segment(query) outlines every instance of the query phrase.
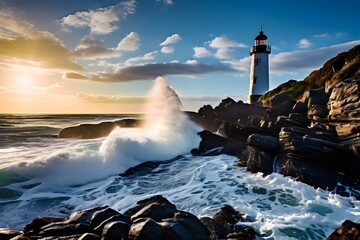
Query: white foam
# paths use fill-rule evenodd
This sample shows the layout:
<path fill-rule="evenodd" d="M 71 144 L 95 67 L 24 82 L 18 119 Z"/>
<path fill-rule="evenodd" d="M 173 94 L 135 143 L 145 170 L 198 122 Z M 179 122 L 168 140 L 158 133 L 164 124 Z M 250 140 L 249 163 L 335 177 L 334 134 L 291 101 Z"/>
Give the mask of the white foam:
<path fill-rule="evenodd" d="M 46 184 L 67 185 L 81 184 L 97 180 L 104 179 L 112 175 L 122 173 L 128 169 L 146 161 L 152 161 L 167 160 L 182 154 L 189 153 L 191 149 L 198 146 L 200 139 L 197 133 L 200 129 L 194 125 L 181 110 L 181 102 L 176 93 L 166 82 L 162 77 L 158 77 L 150 94 L 148 104 L 145 124 L 140 128 L 116 128 L 105 140 L 77 141 L 73 141 L 71 146 L 66 149 L 41 155 L 32 160 L 20 164 L 16 167 L 16 171 L 21 174 L 31 178 L 39 178 L 41 182 L 46 182 Z"/>

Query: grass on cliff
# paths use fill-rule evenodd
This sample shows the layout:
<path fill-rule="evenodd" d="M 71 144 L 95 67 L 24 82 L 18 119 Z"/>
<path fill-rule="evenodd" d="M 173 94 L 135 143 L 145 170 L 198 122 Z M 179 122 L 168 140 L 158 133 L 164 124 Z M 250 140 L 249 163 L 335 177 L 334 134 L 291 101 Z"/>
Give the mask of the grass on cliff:
<path fill-rule="evenodd" d="M 310 89 L 325 89 L 323 90 L 331 89 L 332 86 L 339 82 L 353 77 L 360 76 L 360 44 L 351 49 L 347 52 L 340 53 L 335 57 L 329 60 L 319 69 L 312 72 L 302 81 L 290 80 L 269 91 L 262 96 L 259 100 L 263 102 L 264 105 L 269 105 L 271 98 L 276 95 L 281 94 L 286 94 L 291 96 L 295 99 L 300 99 L 305 92 Z"/>

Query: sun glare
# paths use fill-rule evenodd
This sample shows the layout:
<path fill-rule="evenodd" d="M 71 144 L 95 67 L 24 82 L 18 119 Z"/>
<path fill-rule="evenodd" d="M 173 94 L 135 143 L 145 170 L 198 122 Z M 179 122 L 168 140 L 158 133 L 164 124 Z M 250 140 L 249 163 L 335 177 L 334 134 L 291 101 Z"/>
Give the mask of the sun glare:
<path fill-rule="evenodd" d="M 16 84 L 18 89 L 25 92 L 31 92 L 33 87 L 33 85 L 32 80 L 30 75 L 26 74 L 19 74 L 16 78 Z"/>

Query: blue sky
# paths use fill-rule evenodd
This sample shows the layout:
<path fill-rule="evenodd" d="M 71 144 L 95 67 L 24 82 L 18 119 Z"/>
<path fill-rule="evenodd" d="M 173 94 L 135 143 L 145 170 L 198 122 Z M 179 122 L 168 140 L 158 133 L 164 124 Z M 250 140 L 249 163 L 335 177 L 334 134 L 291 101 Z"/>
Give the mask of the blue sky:
<path fill-rule="evenodd" d="M 249 50 L 262 25 L 272 49 L 270 56 L 270 88 L 290 79 L 301 80 L 313 70 L 319 68 L 326 60 L 360 43 L 360 33 L 358 29 L 360 2 L 353 0 L 346 0 L 335 4 L 330 1 L 266 1 L 214 0 L 101 0 L 72 1 L 42 0 L 0 0 L 0 99 L 2 107 L 1 112 L 104 113 L 141 112 L 147 95 L 157 75 L 163 75 L 179 94 L 187 110 L 194 110 L 207 103 L 215 105 L 223 98 L 229 96 L 237 100 L 246 100 L 249 87 L 249 69 L 250 61 Z"/>

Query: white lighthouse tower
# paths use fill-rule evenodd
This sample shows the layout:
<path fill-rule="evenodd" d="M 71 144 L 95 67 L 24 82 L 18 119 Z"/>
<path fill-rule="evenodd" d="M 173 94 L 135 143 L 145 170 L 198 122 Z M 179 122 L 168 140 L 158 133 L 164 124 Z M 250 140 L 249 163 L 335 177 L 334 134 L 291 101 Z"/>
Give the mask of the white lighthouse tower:
<path fill-rule="evenodd" d="M 255 45 L 251 48 L 250 52 L 251 58 L 250 83 L 248 102 L 251 103 L 257 102 L 262 95 L 269 90 L 269 67 L 268 56 L 271 52 L 271 46 L 267 46 L 267 36 L 263 34 L 262 28 L 258 35 L 255 39 Z"/>

